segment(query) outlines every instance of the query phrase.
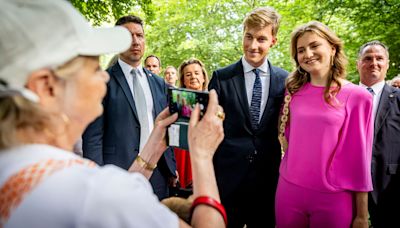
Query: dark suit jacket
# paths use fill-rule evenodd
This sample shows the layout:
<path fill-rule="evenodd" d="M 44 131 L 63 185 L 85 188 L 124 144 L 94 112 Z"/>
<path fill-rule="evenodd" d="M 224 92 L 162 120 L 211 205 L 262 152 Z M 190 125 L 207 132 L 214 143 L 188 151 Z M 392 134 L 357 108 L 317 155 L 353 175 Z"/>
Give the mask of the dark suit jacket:
<path fill-rule="evenodd" d="M 127 170 L 131 165 L 139 152 L 140 126 L 134 101 L 126 79 L 118 62 L 107 70 L 110 75 L 110 79 L 107 85 L 107 93 L 103 101 L 104 111 L 102 115 L 89 125 L 83 135 L 83 155 L 100 165 L 113 164 Z M 167 178 L 175 175 L 176 168 L 174 155 L 172 149 L 168 149 L 160 159 L 159 163 L 150 180 L 157 195 L 161 198 L 156 189 L 167 188 Z M 167 87 L 163 79 L 145 69 L 144 70 L 147 76 L 153 99 L 154 107 L 153 117 L 156 117 L 167 105 L 167 98 L 165 92 Z"/>
<path fill-rule="evenodd" d="M 214 163 L 218 185 L 223 203 L 232 200 L 230 196 L 242 186 L 246 184 L 245 188 L 254 191 L 253 187 L 260 187 L 265 189 L 258 189 L 261 195 L 253 197 L 262 197 L 269 194 L 268 198 L 274 196 L 278 178 L 278 171 L 281 158 L 281 148 L 278 139 L 278 118 L 284 95 L 284 82 L 288 74 L 287 72 L 279 68 L 272 66 L 269 62 L 270 76 L 270 88 L 267 103 L 261 119 L 259 129 L 255 130 L 252 128 L 242 63 L 241 60 L 231 65 L 214 72 L 210 82 L 209 89 L 215 89 L 218 94 L 219 104 L 223 107 L 226 114 L 225 119 L 223 124 L 224 128 L 225 137 L 214 156 Z M 249 195 L 243 195 L 243 197 L 249 197 Z"/>
<path fill-rule="evenodd" d="M 374 227 L 393 227 L 391 226 L 383 225 L 379 222 L 388 222 L 385 224 L 398 225 L 394 227 L 400 227 L 400 221 L 397 216 L 393 214 L 394 211 L 398 211 L 400 204 L 400 90 L 385 84 L 383 89 L 375 119 L 374 139 L 372 161 L 372 177 L 374 190 L 370 195 L 372 199 L 369 204 L 371 213 L 375 212 L 380 214 L 378 219 L 379 225 L 375 225 Z M 375 214 L 371 214 L 372 222 Z M 390 207 L 398 208 L 395 210 L 391 209 Z M 388 223 L 392 221 L 397 223 Z M 385 218 L 381 216 L 388 216 Z"/>

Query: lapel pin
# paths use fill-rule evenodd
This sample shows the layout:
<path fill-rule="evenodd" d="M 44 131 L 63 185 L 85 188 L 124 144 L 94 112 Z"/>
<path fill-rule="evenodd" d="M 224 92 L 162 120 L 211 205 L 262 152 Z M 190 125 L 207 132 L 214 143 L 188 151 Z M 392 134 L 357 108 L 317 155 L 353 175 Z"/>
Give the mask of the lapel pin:
<path fill-rule="evenodd" d="M 390 94 L 389 97 L 392 98 L 395 96 L 392 94 Z"/>

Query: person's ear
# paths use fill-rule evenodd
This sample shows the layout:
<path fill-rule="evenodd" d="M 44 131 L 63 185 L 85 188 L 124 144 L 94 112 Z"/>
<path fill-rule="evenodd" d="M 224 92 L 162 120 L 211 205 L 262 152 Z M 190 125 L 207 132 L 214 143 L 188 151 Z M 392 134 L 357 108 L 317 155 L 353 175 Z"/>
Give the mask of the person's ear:
<path fill-rule="evenodd" d="M 336 48 L 333 44 L 331 48 L 332 48 L 332 55 L 335 56 L 336 52 Z"/>
<path fill-rule="evenodd" d="M 273 35 L 272 40 L 270 47 L 272 47 L 277 44 L 278 40 L 276 36 L 274 36 Z"/>
<path fill-rule="evenodd" d="M 360 61 L 362 60 L 359 59 L 357 60 L 356 61 L 356 68 L 358 72 L 360 72 L 360 68 L 361 62 Z"/>
<path fill-rule="evenodd" d="M 29 75 L 28 80 L 26 84 L 26 87 L 33 92 L 39 97 L 40 101 L 40 103 L 44 104 L 45 103 L 54 102 L 55 98 L 55 94 L 54 90 L 56 85 L 56 81 L 57 81 L 53 73 L 48 69 L 43 69 L 35 71 Z"/>

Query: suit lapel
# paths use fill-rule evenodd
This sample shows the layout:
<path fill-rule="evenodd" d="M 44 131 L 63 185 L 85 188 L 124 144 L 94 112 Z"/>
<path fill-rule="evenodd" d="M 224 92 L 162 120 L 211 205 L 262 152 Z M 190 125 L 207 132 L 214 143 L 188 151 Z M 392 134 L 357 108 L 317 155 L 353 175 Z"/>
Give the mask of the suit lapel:
<path fill-rule="evenodd" d="M 265 106 L 262 117 L 260 121 L 260 127 L 265 124 L 265 121 L 269 118 L 270 110 L 272 109 L 272 105 L 273 105 L 272 99 L 274 99 L 278 93 L 278 88 L 280 88 L 279 83 L 279 78 L 275 76 L 277 74 L 271 66 L 270 62 L 268 61 L 269 70 L 270 74 L 269 80 L 270 85 L 269 86 L 269 91 L 266 105 Z"/>
<path fill-rule="evenodd" d="M 389 86 L 385 84 L 383 89 L 382 92 L 382 94 L 379 103 L 375 119 L 375 124 L 374 122 L 375 127 L 374 134 L 375 134 L 379 131 L 383 124 L 386 118 L 389 113 L 394 97 L 392 93 L 393 92 L 390 86 Z"/>
<path fill-rule="evenodd" d="M 250 116 L 249 106 L 248 101 L 246 89 L 244 76 L 244 72 L 241 60 L 239 60 L 236 64 L 236 66 L 233 72 L 233 76 L 232 76 L 234 88 L 235 88 L 236 94 L 238 97 L 239 102 L 242 108 L 241 108 L 244 112 L 247 117 L 247 122 L 246 126 L 250 126 L 250 129 L 252 129 L 251 125 Z"/>
<path fill-rule="evenodd" d="M 153 113 L 152 113 L 154 120 L 156 117 L 156 113 L 160 113 L 162 111 L 163 107 L 161 107 L 160 102 L 159 102 L 161 98 L 158 97 L 159 93 L 157 86 L 157 83 L 155 77 L 158 77 L 147 70 L 148 69 L 143 68 L 143 70 L 146 75 L 146 77 L 148 81 L 152 96 L 153 102 Z"/>
<path fill-rule="evenodd" d="M 135 105 L 131 91 L 127 82 L 120 66 L 118 62 L 112 67 L 113 75 L 114 75 L 117 82 L 120 86 L 133 112 L 136 119 L 139 120 Z"/>

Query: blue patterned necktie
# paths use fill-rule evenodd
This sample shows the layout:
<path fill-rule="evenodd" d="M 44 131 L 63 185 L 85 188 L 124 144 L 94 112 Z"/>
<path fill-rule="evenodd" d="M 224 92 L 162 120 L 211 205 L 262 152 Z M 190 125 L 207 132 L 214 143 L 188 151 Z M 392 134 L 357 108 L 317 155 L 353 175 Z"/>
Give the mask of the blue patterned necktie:
<path fill-rule="evenodd" d="M 260 78 L 259 73 L 260 72 L 259 69 L 255 69 L 251 70 L 253 71 L 256 77 L 255 80 L 253 87 L 251 103 L 250 108 L 251 122 L 253 126 L 253 128 L 257 130 L 259 126 L 260 109 L 261 103 L 262 91 L 262 87 Z"/>
<path fill-rule="evenodd" d="M 375 94 L 374 90 L 370 87 L 365 88 L 374 96 Z"/>

